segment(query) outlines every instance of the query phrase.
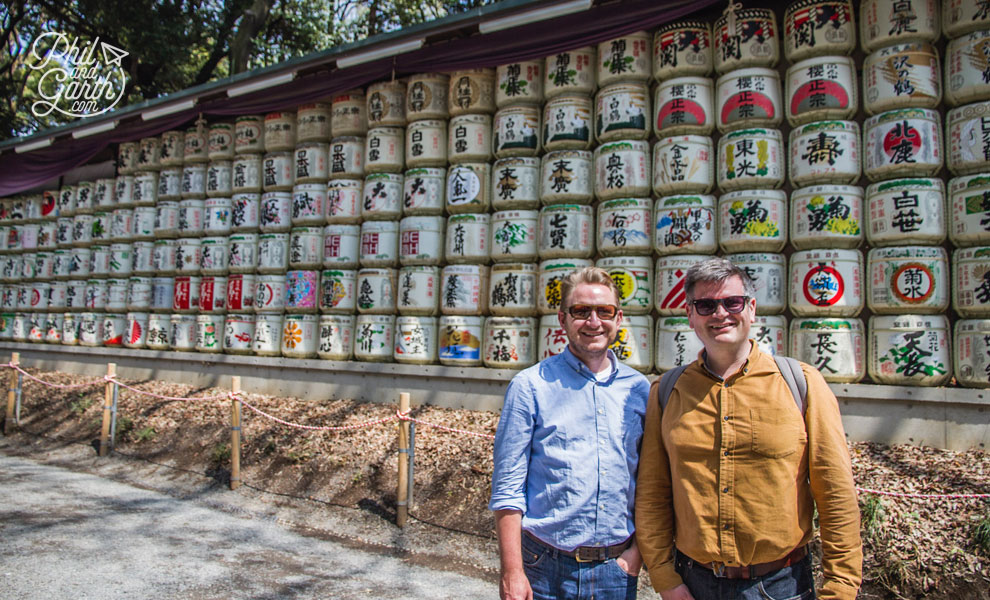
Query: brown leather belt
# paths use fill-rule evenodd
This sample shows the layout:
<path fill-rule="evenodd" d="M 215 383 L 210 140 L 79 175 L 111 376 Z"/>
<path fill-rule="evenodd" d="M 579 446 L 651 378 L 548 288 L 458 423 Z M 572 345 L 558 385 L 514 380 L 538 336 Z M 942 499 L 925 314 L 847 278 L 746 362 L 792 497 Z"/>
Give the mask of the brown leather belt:
<path fill-rule="evenodd" d="M 618 544 L 610 546 L 581 546 L 572 551 L 568 551 L 557 548 L 546 543 L 532 535 L 527 531 L 523 531 L 529 538 L 541 545 L 549 548 L 561 555 L 573 558 L 578 562 L 585 562 L 602 561 L 617 558 L 631 545 L 632 537 Z"/>
<path fill-rule="evenodd" d="M 731 579 L 750 579 L 763 576 L 788 566 L 795 564 L 805 558 L 808 553 L 807 546 L 800 546 L 783 558 L 770 562 L 746 566 L 728 566 L 717 562 L 703 563 L 690 559 L 694 566 L 711 571 L 717 577 Z"/>

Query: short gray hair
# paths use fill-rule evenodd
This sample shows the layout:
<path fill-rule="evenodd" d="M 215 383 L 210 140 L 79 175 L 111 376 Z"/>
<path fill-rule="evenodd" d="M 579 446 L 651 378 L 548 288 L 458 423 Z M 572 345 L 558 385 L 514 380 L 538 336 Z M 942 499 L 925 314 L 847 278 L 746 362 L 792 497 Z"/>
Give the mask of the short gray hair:
<path fill-rule="evenodd" d="M 696 283 L 721 283 L 736 275 L 740 278 L 744 286 L 745 293 L 751 298 L 755 298 L 755 283 L 746 270 L 725 258 L 719 257 L 712 258 L 696 263 L 689 268 L 685 277 L 685 291 L 688 301 L 694 300 L 693 291 Z"/>
<path fill-rule="evenodd" d="M 560 310 L 565 311 L 568 307 L 568 300 L 574 288 L 583 283 L 588 284 L 594 284 L 606 286 L 612 291 L 618 305 L 621 301 L 621 294 L 617 286 L 608 271 L 598 267 L 588 266 L 572 272 L 561 281 L 560 296 Z"/>

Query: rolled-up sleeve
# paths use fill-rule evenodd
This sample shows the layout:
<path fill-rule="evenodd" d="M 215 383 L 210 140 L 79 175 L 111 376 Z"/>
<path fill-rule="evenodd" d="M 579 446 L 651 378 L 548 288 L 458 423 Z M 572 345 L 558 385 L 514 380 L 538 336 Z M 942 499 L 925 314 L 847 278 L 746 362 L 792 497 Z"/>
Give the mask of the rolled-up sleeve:
<path fill-rule="evenodd" d="M 517 376 L 510 383 L 507 389 L 494 443 L 494 464 L 491 499 L 489 505 L 489 510 L 517 510 L 525 514 L 527 506 L 526 499 L 526 490 L 535 418 L 535 397 L 533 388 L 529 381 Z"/>

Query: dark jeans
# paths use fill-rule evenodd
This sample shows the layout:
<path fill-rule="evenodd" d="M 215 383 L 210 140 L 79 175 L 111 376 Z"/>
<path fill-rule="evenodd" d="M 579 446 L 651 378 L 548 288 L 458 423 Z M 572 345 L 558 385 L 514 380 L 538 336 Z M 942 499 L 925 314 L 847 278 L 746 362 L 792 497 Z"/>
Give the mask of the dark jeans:
<path fill-rule="evenodd" d="M 536 541 L 524 534 L 522 540 L 523 566 L 533 591 L 534 600 L 636 600 L 638 577 L 629 575 L 619 567 L 615 559 L 600 561 L 580 563 L 573 558 L 561 554 L 554 549 Z"/>
<path fill-rule="evenodd" d="M 675 560 L 675 569 L 681 576 L 695 600 L 809 600 L 815 598 L 815 588 L 810 554 L 800 561 L 792 565 L 753 579 L 729 579 L 716 577 L 710 569 L 703 568 L 678 551 Z"/>

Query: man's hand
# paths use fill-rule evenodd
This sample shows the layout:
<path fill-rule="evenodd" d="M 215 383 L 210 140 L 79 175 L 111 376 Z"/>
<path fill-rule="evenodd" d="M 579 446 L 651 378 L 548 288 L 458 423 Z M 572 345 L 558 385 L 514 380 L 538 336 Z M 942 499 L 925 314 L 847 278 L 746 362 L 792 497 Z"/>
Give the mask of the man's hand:
<path fill-rule="evenodd" d="M 660 593 L 662 600 L 694 600 L 694 597 L 693 597 L 685 584 L 682 584 L 672 589 L 661 591 Z"/>
<path fill-rule="evenodd" d="M 638 576 L 642 567 L 643 563 L 642 557 L 634 540 L 633 543 L 615 560 L 620 568 L 630 576 Z"/>
<path fill-rule="evenodd" d="M 500 580 L 500 596 L 501 600 L 532 600 L 533 596 L 532 589 L 523 569 L 511 569 L 502 573 Z"/>

